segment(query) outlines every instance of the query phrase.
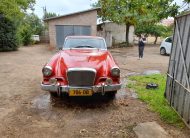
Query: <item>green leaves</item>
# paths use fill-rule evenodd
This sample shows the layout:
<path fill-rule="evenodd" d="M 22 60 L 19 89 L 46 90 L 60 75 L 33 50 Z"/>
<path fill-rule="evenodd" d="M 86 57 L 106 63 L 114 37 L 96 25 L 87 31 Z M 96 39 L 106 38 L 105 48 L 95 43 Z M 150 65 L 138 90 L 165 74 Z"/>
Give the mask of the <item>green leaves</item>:
<path fill-rule="evenodd" d="M 3 15 L 3 18 L 1 22 L 0 23 L 0 51 L 7 51 L 16 50 L 18 46 L 19 43 L 17 42 L 20 42 L 25 39 L 21 36 L 22 34 L 22 33 L 19 32 L 23 32 L 23 35 L 24 36 L 28 36 L 28 33 L 26 33 L 26 29 L 27 30 L 31 31 L 31 28 L 29 28 L 21 26 L 23 19 L 25 16 L 27 8 L 32 10 L 35 3 L 35 0 L 0 0 L 0 14 Z"/>
<path fill-rule="evenodd" d="M 43 18 L 44 19 L 45 19 L 58 16 L 56 13 L 46 12 L 45 11 Z"/>
<path fill-rule="evenodd" d="M 156 38 L 154 43 L 155 45 L 157 41 L 157 37 L 167 37 L 172 35 L 173 31 L 173 27 L 172 25 L 170 26 L 165 26 L 157 24 L 150 24 L 146 25 L 142 24 L 141 25 L 139 24 L 136 26 L 135 33 L 138 37 L 139 36 L 142 34 L 145 34 L 146 36 L 150 35 L 152 36 L 156 36 L 154 37 Z"/>
<path fill-rule="evenodd" d="M 23 44 L 24 45 L 26 46 L 32 43 L 31 37 L 33 33 L 34 32 L 30 29 L 32 29 L 29 24 L 24 24 L 26 25 L 21 25 L 19 29 L 19 33 L 21 41 Z"/>
<path fill-rule="evenodd" d="M 1 16 L 0 19 L 0 51 L 10 51 L 17 50 L 18 47 L 17 46 L 18 42 L 17 44 L 16 27 L 16 26 L 14 22 L 13 22 L 7 18 L 3 16 Z"/>
<path fill-rule="evenodd" d="M 102 10 L 101 15 L 104 21 L 105 20 L 109 20 L 118 23 L 124 23 L 124 24 L 128 23 L 132 25 L 136 25 L 138 23 L 157 22 L 164 18 L 166 18 L 169 16 L 175 16 L 177 13 L 177 9 L 179 8 L 176 4 L 172 4 L 172 1 L 174 0 L 161 0 L 163 1 L 157 0 L 111 0 L 100 0 L 93 6 L 101 6 Z"/>
<path fill-rule="evenodd" d="M 32 8 L 34 3 L 35 3 L 35 0 L 0 0 L 0 13 L 1 13 L 6 17 L 10 19 L 15 19 L 15 18 L 19 19 L 17 18 L 21 19 L 24 15 L 24 14 L 28 8 Z"/>
<path fill-rule="evenodd" d="M 190 0 L 184 0 L 184 2 L 190 3 Z"/>
<path fill-rule="evenodd" d="M 177 15 L 179 7 L 174 3 L 173 4 L 173 0 L 100 0 L 92 6 L 95 6 L 93 7 L 100 6 L 101 6 L 101 12 L 99 16 L 102 17 L 103 21 L 107 20 L 112 21 L 119 24 L 126 24 L 126 26 L 134 25 L 137 26 L 141 25 L 145 25 L 149 26 L 150 24 L 153 25 L 157 23 L 161 20 L 168 17 L 173 17 Z M 154 26 L 157 30 L 157 32 L 152 31 L 151 34 L 154 34 L 155 36 L 159 36 L 161 35 L 160 28 L 159 26 Z M 127 37 L 128 30 L 126 29 L 127 30 L 126 37 L 126 41 L 128 40 Z M 148 28 L 154 30 L 155 28 Z"/>
<path fill-rule="evenodd" d="M 135 34 L 139 36 L 142 34 L 155 36 L 160 37 L 158 36 L 163 36 L 163 34 L 166 30 L 166 27 L 162 25 L 157 25 L 153 24 L 145 25 L 142 24 L 137 26 L 136 25 Z"/>
<path fill-rule="evenodd" d="M 33 13 L 25 15 L 25 17 L 24 17 L 22 22 L 21 23 L 21 24 L 18 29 L 18 33 L 20 38 L 21 43 L 24 45 L 28 45 L 32 43 L 33 41 L 31 40 L 31 36 L 34 35 L 40 35 L 44 29 L 45 28 L 42 23 L 42 22 L 38 17 L 38 16 Z"/>
<path fill-rule="evenodd" d="M 27 14 L 24 19 L 23 24 L 28 24 L 30 27 L 32 31 L 32 33 L 36 35 L 40 35 L 42 32 L 44 28 L 43 27 L 42 21 L 40 20 L 38 16 L 33 13 L 29 14 Z"/>

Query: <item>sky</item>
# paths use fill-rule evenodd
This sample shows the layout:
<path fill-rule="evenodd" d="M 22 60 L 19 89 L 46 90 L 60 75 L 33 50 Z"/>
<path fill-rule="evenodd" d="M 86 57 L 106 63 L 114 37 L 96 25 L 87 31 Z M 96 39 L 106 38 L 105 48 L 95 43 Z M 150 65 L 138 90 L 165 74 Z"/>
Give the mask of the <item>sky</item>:
<path fill-rule="evenodd" d="M 53 12 L 57 14 L 62 15 L 74 12 L 90 9 L 91 7 L 90 5 L 98 0 L 36 0 L 35 9 L 34 13 L 38 15 L 41 19 L 43 16 L 43 7 L 46 7 L 48 13 L 49 12 Z M 182 5 L 182 1 L 184 0 L 174 0 L 177 4 Z"/>
<path fill-rule="evenodd" d="M 92 7 L 90 5 L 98 0 L 36 0 L 35 9 L 34 13 L 38 15 L 41 19 L 43 16 L 43 7 L 46 7 L 47 12 L 53 12 L 57 14 L 62 15 L 74 12 L 76 12 L 89 9 Z"/>

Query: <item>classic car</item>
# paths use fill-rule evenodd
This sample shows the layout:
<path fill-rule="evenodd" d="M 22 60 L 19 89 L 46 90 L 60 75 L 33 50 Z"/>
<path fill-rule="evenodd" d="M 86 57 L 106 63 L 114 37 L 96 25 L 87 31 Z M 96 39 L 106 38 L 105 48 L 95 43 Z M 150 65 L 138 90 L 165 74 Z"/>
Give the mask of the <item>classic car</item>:
<path fill-rule="evenodd" d="M 120 70 L 107 48 L 104 38 L 100 37 L 90 36 L 68 36 L 65 40 L 63 48 L 58 53 L 53 56 L 47 64 L 43 67 L 42 72 L 43 76 L 43 80 L 40 87 L 44 90 L 49 91 L 51 95 L 56 95 L 60 96 L 61 94 L 66 93 L 70 96 L 91 96 L 96 93 L 104 94 L 109 96 L 114 97 L 117 91 L 121 88 L 120 75 Z"/>

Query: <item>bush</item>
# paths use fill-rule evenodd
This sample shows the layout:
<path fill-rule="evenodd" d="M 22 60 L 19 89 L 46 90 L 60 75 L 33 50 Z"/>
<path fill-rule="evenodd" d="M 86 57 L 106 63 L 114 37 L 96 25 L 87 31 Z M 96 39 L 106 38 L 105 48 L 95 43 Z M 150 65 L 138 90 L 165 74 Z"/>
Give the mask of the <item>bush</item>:
<path fill-rule="evenodd" d="M 0 51 L 13 51 L 17 50 L 18 46 L 18 44 L 16 32 L 17 30 L 16 31 L 16 26 L 14 22 L 7 18 L 1 15 L 0 16 Z"/>
<path fill-rule="evenodd" d="M 41 21 L 38 17 L 38 16 L 32 13 L 33 14 L 26 14 L 23 20 L 24 21 L 21 21 L 19 26 L 18 29 L 18 36 L 20 41 L 22 45 L 26 46 L 32 44 L 33 44 L 36 42 L 32 40 L 32 35 L 40 35 L 44 29 L 44 27 Z"/>
<path fill-rule="evenodd" d="M 18 35 L 19 33 L 19 38 L 20 38 L 23 45 L 26 46 L 33 43 L 32 39 L 31 38 L 33 33 L 31 28 L 30 25 L 26 24 L 24 24 L 19 27 Z"/>

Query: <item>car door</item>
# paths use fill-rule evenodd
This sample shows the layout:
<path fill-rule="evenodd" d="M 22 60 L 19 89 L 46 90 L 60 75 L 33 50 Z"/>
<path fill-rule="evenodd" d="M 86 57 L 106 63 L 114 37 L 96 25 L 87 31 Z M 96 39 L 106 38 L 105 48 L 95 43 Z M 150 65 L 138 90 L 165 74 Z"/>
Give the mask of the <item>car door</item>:
<path fill-rule="evenodd" d="M 172 39 L 172 37 L 168 37 L 165 41 L 165 43 L 166 53 L 169 54 L 171 53 Z"/>

